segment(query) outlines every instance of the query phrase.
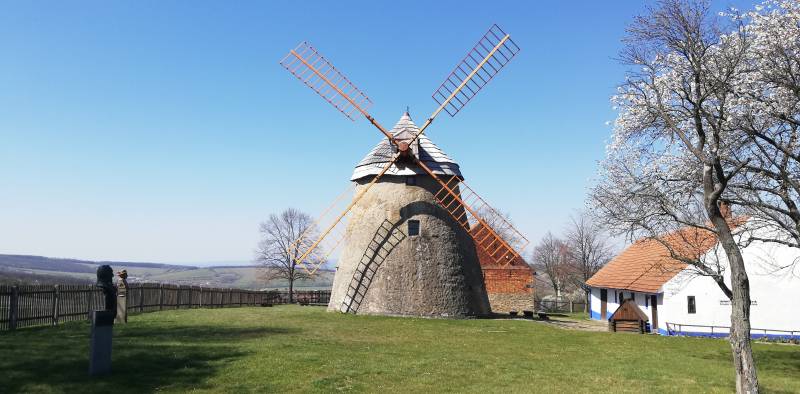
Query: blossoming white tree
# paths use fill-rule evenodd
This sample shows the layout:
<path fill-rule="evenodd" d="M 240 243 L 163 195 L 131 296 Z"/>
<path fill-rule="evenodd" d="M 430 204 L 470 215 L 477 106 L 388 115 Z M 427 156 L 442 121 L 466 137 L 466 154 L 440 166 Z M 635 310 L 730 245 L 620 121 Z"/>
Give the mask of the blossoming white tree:
<path fill-rule="evenodd" d="M 740 248 L 740 240 L 733 233 L 734 222 L 723 211 L 732 180 L 743 173 L 748 162 L 734 159 L 742 146 L 741 134 L 735 127 L 733 108 L 737 99 L 732 88 L 746 63 L 747 37 L 741 24 L 731 35 L 721 35 L 709 12 L 709 5 L 705 1 L 663 0 L 645 16 L 637 17 L 629 29 L 621 59 L 633 67 L 613 100 L 619 109 L 608 157 L 603 164 L 600 183 L 592 191 L 592 199 L 604 223 L 612 229 L 635 238 L 646 237 L 661 241 L 676 258 L 689 264 L 698 274 L 709 276 L 731 300 L 731 328 L 730 339 L 736 375 L 737 392 L 758 392 L 758 381 L 750 341 L 750 295 L 748 278 Z M 723 280 L 724 268 L 712 260 L 703 260 L 697 250 L 704 238 L 695 236 L 704 232 L 715 234 L 729 263 L 730 286 Z M 663 239 L 664 234 L 683 237 L 689 248 L 674 248 L 675 243 Z M 697 231 L 676 231 L 689 226 Z"/>
<path fill-rule="evenodd" d="M 745 40 L 742 44 L 746 49 L 743 67 L 730 87 L 736 97 L 732 104 L 732 120 L 736 129 L 741 133 L 742 146 L 730 160 L 744 165 L 744 170 L 731 181 L 731 202 L 746 208 L 747 213 L 764 225 L 773 229 L 768 238 L 752 236 L 752 240 L 781 243 L 800 248 L 800 144 L 798 132 L 800 127 L 800 2 L 768 0 L 745 14 L 734 13 L 726 14 L 743 26 L 744 35 L 732 35 L 730 40 Z"/>

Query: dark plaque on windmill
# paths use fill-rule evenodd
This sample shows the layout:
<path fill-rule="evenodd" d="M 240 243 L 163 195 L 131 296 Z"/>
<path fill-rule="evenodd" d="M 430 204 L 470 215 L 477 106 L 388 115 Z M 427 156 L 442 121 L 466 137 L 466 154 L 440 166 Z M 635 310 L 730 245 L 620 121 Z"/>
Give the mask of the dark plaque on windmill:
<path fill-rule="evenodd" d="M 89 370 L 89 375 L 94 376 L 107 374 L 111 372 L 112 331 L 116 312 L 116 302 L 117 290 L 113 283 L 113 278 L 114 274 L 112 268 L 107 265 L 101 265 L 97 270 L 97 279 L 96 286 L 100 288 L 103 292 L 103 302 L 102 309 L 92 311 L 92 321 L 90 341 Z"/>

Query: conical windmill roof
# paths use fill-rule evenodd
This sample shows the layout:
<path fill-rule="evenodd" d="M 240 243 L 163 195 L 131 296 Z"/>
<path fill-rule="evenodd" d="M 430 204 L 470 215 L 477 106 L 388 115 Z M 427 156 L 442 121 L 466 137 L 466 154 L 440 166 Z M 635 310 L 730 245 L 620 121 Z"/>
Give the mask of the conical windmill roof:
<path fill-rule="evenodd" d="M 412 147 L 411 147 L 423 163 L 429 167 L 436 175 L 455 175 L 463 179 L 459 165 L 430 140 L 426 135 L 422 133 Z M 383 138 L 356 166 L 351 178 L 351 182 L 367 176 L 378 175 L 386 164 L 390 162 L 393 154 L 393 148 L 387 138 Z M 410 116 L 406 111 L 390 132 L 398 140 L 410 140 L 419 130 L 412 120 Z M 385 174 L 405 176 L 428 174 L 416 165 L 407 165 L 395 163 Z"/>

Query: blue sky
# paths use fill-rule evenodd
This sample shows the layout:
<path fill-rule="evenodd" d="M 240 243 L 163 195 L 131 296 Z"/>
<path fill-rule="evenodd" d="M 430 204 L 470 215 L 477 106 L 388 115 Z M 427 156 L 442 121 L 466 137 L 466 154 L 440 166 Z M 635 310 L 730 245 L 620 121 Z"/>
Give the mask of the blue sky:
<path fill-rule="evenodd" d="M 605 123 L 615 117 L 608 100 L 625 69 L 614 60 L 627 23 L 645 7 L 640 2 L 484 2 L 473 5 L 451 2 L 221 2 L 155 1 L 0 2 L 0 252 L 93 259 L 174 262 L 249 261 L 258 238 L 258 222 L 290 205 L 315 215 L 346 187 L 353 167 L 381 137 L 366 120 L 349 121 L 280 67 L 278 61 L 302 40 L 308 40 L 374 100 L 373 116 L 390 128 L 408 105 L 418 125 L 436 108 L 430 94 L 492 23 L 498 23 L 523 50 L 455 119 L 442 114 L 428 132 L 429 137 L 460 164 L 469 183 L 495 207 L 508 213 L 534 243 L 547 231 L 560 232 L 571 213 L 583 206 L 585 193 L 611 130 Z"/>

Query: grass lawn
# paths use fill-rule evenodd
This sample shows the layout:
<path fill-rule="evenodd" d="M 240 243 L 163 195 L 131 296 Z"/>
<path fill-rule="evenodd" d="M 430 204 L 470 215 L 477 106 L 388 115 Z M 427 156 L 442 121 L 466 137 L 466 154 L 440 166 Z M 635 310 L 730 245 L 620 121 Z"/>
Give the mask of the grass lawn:
<path fill-rule="evenodd" d="M 89 326 L 86 322 L 0 333 L 0 392 L 181 392 L 190 390 L 216 392 L 326 392 L 339 391 L 442 392 L 730 392 L 734 390 L 729 344 L 721 340 L 663 337 L 564 330 L 529 321 L 503 320 L 438 320 L 359 316 L 328 313 L 317 307 L 282 306 L 271 308 L 243 308 L 166 311 L 132 316 L 128 325 L 115 327 L 113 376 L 99 379 L 86 378 Z M 754 344 L 763 391 L 767 392 L 800 392 L 800 345 Z"/>

